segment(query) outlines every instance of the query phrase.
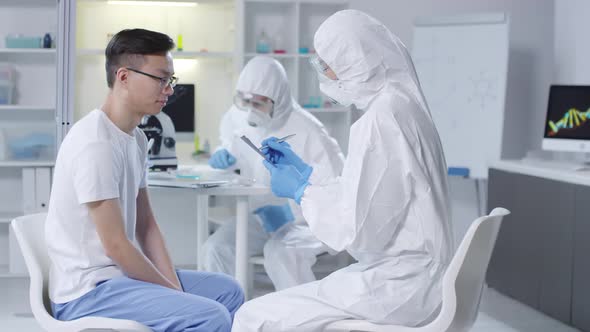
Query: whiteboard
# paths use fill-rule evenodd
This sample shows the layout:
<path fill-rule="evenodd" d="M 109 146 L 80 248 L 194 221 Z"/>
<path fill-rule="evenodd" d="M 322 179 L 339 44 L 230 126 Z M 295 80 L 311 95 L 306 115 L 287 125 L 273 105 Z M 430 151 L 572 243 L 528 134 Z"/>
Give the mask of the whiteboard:
<path fill-rule="evenodd" d="M 471 178 L 487 178 L 487 171 L 490 164 L 500 159 L 501 153 L 508 61 L 509 39 L 509 28 L 508 17 L 504 14 L 486 14 L 478 15 L 432 19 L 418 19 L 414 24 L 412 55 L 420 82 L 442 142 L 448 166 L 469 168 Z"/>

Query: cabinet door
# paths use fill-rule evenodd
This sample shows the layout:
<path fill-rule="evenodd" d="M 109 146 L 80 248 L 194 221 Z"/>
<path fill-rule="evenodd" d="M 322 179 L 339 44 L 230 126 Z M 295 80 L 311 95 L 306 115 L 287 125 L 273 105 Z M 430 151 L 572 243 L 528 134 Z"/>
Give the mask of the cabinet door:
<path fill-rule="evenodd" d="M 488 198 L 488 205 L 490 209 L 496 207 L 504 207 L 511 211 L 510 215 L 504 218 L 489 265 L 487 275 L 487 281 L 490 286 L 507 295 L 535 308 L 539 308 L 538 297 L 540 282 L 538 277 L 541 261 L 539 255 L 538 246 L 537 228 L 530 228 L 534 223 L 528 215 L 527 207 L 521 205 L 526 197 L 522 187 L 525 183 L 524 176 L 491 169 L 489 173 Z"/>
<path fill-rule="evenodd" d="M 504 221 L 498 237 L 487 275 L 489 285 L 506 294 L 555 318 L 570 323 L 572 285 L 573 247 L 572 241 L 574 212 L 574 185 L 534 177 L 495 170 L 491 170 L 489 182 L 489 207 L 502 206 L 513 212 Z"/>
<path fill-rule="evenodd" d="M 567 324 L 571 324 L 572 275 L 573 263 L 573 246 L 575 197 L 575 185 L 567 183 L 527 176 L 529 184 L 525 191 L 530 198 L 527 203 L 522 206 L 531 211 L 531 229 L 538 228 L 532 235 L 538 239 L 538 256 L 541 262 L 540 278 L 541 286 L 539 297 L 539 306 L 541 311 Z"/>
<path fill-rule="evenodd" d="M 584 331 L 590 331 L 590 234 L 590 187 L 582 186 L 576 186 L 576 196 L 574 246 L 573 294 L 572 297 L 572 324 L 576 327 Z"/>

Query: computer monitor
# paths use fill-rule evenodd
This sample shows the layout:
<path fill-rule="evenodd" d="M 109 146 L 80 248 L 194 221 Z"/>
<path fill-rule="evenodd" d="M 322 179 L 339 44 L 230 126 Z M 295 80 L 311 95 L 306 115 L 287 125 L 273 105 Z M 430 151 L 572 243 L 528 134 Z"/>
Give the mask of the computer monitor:
<path fill-rule="evenodd" d="M 171 118 L 175 128 L 177 141 L 193 141 L 195 129 L 195 93 L 194 84 L 177 84 L 174 90 L 174 94 L 168 98 L 168 102 L 162 110 L 164 112 Z"/>
<path fill-rule="evenodd" d="M 550 89 L 544 137 L 542 144 L 544 150 L 582 152 L 590 152 L 590 86 L 556 85 L 552 85 Z"/>

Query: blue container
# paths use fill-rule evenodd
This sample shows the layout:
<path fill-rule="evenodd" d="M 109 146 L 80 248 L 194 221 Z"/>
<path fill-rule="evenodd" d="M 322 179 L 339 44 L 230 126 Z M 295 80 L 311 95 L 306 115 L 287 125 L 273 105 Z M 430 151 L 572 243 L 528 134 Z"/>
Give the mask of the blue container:
<path fill-rule="evenodd" d="M 22 37 L 7 36 L 5 39 L 6 48 L 41 48 L 42 44 L 42 37 L 28 37 L 20 36 Z"/>
<path fill-rule="evenodd" d="M 270 45 L 268 43 L 262 42 L 258 42 L 256 45 L 256 52 L 259 53 L 264 53 L 262 54 L 270 53 L 271 51 Z"/>
<path fill-rule="evenodd" d="M 51 48 L 52 41 L 51 37 L 49 33 L 46 33 L 43 38 L 43 48 Z"/>
<path fill-rule="evenodd" d="M 52 135 L 44 133 L 32 133 L 24 137 L 10 141 L 8 144 L 12 154 L 12 158 L 19 160 L 27 160 L 39 159 L 48 154 L 53 145 L 54 138 Z"/>

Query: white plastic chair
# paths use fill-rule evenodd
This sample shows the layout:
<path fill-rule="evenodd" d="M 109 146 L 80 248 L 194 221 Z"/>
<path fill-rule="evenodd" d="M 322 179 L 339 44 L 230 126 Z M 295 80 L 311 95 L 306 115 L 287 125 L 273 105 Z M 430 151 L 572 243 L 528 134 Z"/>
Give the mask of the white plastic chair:
<path fill-rule="evenodd" d="M 149 328 L 135 321 L 97 317 L 86 317 L 70 321 L 61 321 L 54 319 L 51 313 L 51 303 L 48 296 L 48 274 L 50 262 L 46 248 L 44 231 L 46 212 L 18 217 L 10 223 L 21 250 L 30 276 L 29 298 L 32 312 L 39 325 L 47 331 L 54 332 L 74 332 L 87 330 L 100 331 L 143 332 L 151 332 Z"/>
<path fill-rule="evenodd" d="M 324 330 L 329 332 L 348 331 L 381 332 L 465 332 L 470 330 L 474 323 L 479 309 L 487 268 L 503 217 L 511 213 L 503 208 L 495 208 L 490 215 L 481 217 L 475 220 L 466 233 L 449 266 L 443 278 L 442 306 L 438 316 L 430 323 L 421 327 L 409 327 L 389 325 L 379 325 L 361 320 L 344 320 L 332 323 Z"/>

